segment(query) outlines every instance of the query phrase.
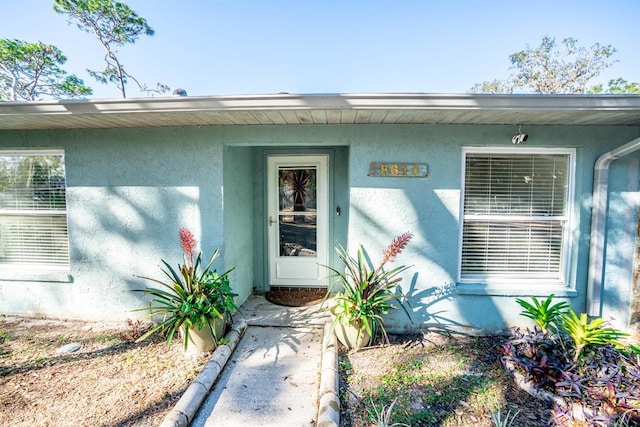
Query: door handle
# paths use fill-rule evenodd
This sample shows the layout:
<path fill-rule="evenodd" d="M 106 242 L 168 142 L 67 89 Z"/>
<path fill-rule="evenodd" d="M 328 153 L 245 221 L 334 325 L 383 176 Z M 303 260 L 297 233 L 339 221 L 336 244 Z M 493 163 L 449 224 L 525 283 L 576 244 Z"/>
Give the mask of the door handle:
<path fill-rule="evenodd" d="M 271 215 L 269 218 L 269 226 L 272 226 L 273 225 L 274 221 Z"/>

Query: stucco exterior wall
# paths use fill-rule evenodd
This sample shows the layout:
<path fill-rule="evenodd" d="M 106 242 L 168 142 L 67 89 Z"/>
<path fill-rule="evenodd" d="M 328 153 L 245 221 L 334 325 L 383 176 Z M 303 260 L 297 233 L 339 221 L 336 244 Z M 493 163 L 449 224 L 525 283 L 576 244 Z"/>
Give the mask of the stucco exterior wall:
<path fill-rule="evenodd" d="M 639 187 L 640 183 L 640 155 L 635 154 L 613 162 L 610 169 L 610 195 L 607 216 L 607 234 L 605 244 L 605 256 L 604 289 L 602 301 L 604 317 L 617 327 L 624 328 L 631 322 L 631 311 L 634 294 L 634 263 L 636 236 L 638 228 L 638 210 L 640 199 Z"/>
<path fill-rule="evenodd" d="M 161 278 L 160 260 L 164 259 L 174 265 L 183 260 L 177 230 L 187 226 L 195 235 L 206 257 L 222 243 L 223 214 L 222 191 L 222 146 L 211 132 L 199 132 L 192 129 L 158 129 L 15 132 L 0 132 L 0 147 L 14 148 L 29 147 L 36 148 L 55 147 L 64 149 L 66 165 L 68 227 L 71 271 L 67 282 L 49 282 L 45 276 L 42 280 L 20 281 L 20 274 L 10 274 L 11 281 L 0 280 L 0 312 L 43 314 L 62 317 L 103 318 L 121 319 L 140 316 L 130 311 L 145 304 L 141 295 L 131 291 L 145 287 L 147 282 L 135 276 L 140 275 Z"/>
<path fill-rule="evenodd" d="M 568 267 L 569 287 L 538 286 L 525 288 L 516 286 L 506 288 L 463 291 L 457 284 L 459 252 L 460 191 L 462 170 L 461 151 L 463 146 L 510 147 L 513 128 L 496 126 L 479 127 L 465 126 L 403 126 L 377 129 L 364 128 L 350 147 L 350 165 L 351 211 L 349 242 L 353 252 L 361 242 L 373 257 L 379 259 L 384 248 L 394 237 L 405 231 L 411 231 L 415 236 L 406 252 L 398 257 L 398 263 L 413 266 L 402 281 L 404 292 L 410 296 L 414 323 L 423 327 L 449 327 L 472 333 L 502 330 L 514 325 L 530 325 L 519 313 L 521 309 L 514 298 L 534 295 L 545 297 L 551 293 L 564 298 L 579 312 L 584 311 L 588 263 L 591 197 L 594 162 L 599 155 L 636 137 L 639 129 L 538 127 L 526 126 L 529 137 L 526 147 L 574 147 L 576 151 L 576 180 L 571 228 L 572 252 Z M 428 179 L 367 177 L 369 162 L 425 162 L 430 166 Z M 392 330 L 405 330 L 412 327 L 401 310 L 390 316 L 388 324 Z M 628 187 L 629 165 L 623 165 L 622 173 L 611 176 L 612 187 Z M 615 231 L 625 235 L 625 240 L 615 239 L 632 256 L 634 231 L 628 228 Z M 606 299 L 618 298 L 617 293 L 630 285 L 626 278 L 616 286 L 607 285 Z M 607 303 L 608 312 L 614 315 L 613 307 L 617 302 Z M 626 201 L 623 210 L 633 207 Z M 627 193 L 623 198 L 627 201 L 631 198 Z M 624 273 L 629 274 L 625 261 Z M 637 189 L 631 192 L 637 197 Z"/>
<path fill-rule="evenodd" d="M 640 135 L 638 127 L 598 127 L 524 126 L 529 136 L 526 147 L 572 147 L 576 149 L 575 190 L 571 224 L 572 252 L 568 267 L 569 287 L 560 290 L 543 287 L 461 292 L 457 284 L 462 163 L 461 147 L 476 146 L 511 147 L 514 126 L 351 125 L 249 126 L 19 132 L 0 132 L 0 148 L 64 148 L 66 157 L 68 218 L 71 259 L 70 279 L 27 281 L 0 271 L 0 313 L 30 313 L 64 317 L 117 318 L 134 317 L 130 310 L 145 304 L 140 294 L 130 292 L 147 284 L 136 275 L 160 276 L 160 258 L 175 264 L 182 260 L 177 230 L 188 226 L 195 234 L 206 256 L 217 246 L 223 250 L 219 268 L 237 267 L 230 278 L 241 302 L 255 287 L 263 287 L 265 222 L 261 220 L 264 204 L 264 154 L 270 150 L 335 149 L 334 164 L 342 165 L 334 172 L 332 210 L 340 205 L 343 215 L 333 218 L 333 243 L 347 244 L 352 252 L 362 243 L 375 262 L 392 239 L 406 230 L 415 234 L 407 250 L 398 257 L 397 264 L 412 265 L 401 285 L 411 299 L 413 325 L 400 310 L 391 314 L 388 324 L 392 331 L 445 326 L 473 333 L 494 332 L 524 322 L 514 297 L 532 295 L 546 296 L 552 291 L 569 301 L 576 311 L 584 311 L 588 261 L 593 164 L 599 155 Z M 610 182 L 613 208 L 638 211 L 638 157 L 616 163 Z M 631 270 L 608 248 L 605 305 L 612 314 L 620 305 L 615 294 L 630 289 Z M 388 178 L 367 176 L 370 162 L 425 162 L 429 168 L 428 178 Z M 617 252 L 633 254 L 635 229 L 625 221 L 612 223 Z"/>
<path fill-rule="evenodd" d="M 224 179 L 223 183 L 224 201 L 224 211 L 223 250 L 228 268 L 235 267 L 232 277 L 235 283 L 234 292 L 238 294 L 237 301 L 241 302 L 247 299 L 252 291 L 254 283 L 253 269 L 254 247 L 254 211 L 253 207 L 255 178 L 252 172 L 255 168 L 251 147 L 235 147 L 225 146 L 224 151 Z"/>

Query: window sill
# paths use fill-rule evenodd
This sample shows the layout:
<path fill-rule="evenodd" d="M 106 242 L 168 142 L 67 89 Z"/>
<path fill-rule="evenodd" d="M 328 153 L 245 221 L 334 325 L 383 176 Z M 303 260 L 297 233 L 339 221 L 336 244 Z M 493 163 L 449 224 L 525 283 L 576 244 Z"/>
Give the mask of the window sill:
<path fill-rule="evenodd" d="M 457 294 L 464 295 L 478 295 L 514 297 L 529 296 L 545 297 L 552 294 L 557 297 L 573 297 L 577 296 L 577 291 L 564 285 L 554 285 L 550 284 L 542 285 L 538 283 L 511 285 L 504 285 L 500 286 L 494 285 L 478 284 L 458 283 L 456 287 Z"/>
<path fill-rule="evenodd" d="M 23 271 L 9 270 L 0 271 L 0 281 L 36 282 L 48 282 L 69 283 L 73 283 L 73 277 L 68 272 L 58 271 L 51 271 L 31 272 L 27 273 Z"/>

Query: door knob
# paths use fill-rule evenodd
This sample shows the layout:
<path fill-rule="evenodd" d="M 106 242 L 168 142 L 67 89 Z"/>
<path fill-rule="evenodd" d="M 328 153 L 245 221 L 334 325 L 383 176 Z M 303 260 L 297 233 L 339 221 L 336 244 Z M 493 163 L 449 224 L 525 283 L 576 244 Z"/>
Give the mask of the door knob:
<path fill-rule="evenodd" d="M 273 225 L 274 221 L 271 215 L 269 218 L 269 226 L 272 226 Z"/>

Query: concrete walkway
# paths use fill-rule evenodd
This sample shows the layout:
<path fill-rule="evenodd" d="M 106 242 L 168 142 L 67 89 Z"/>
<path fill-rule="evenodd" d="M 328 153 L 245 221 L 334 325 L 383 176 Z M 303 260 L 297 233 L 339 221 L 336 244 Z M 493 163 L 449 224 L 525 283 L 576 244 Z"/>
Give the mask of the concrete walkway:
<path fill-rule="evenodd" d="M 204 426 L 313 426 L 316 421 L 322 346 L 322 329 L 249 326 L 211 392 L 204 402 L 191 425 L 195 427 Z"/>
<path fill-rule="evenodd" d="M 191 426 L 197 427 L 228 426 L 277 426 L 282 427 L 337 426 L 339 418 L 339 405 L 337 385 L 337 356 L 333 339 L 328 333 L 326 314 L 319 311 L 319 305 L 291 308 L 274 305 L 265 300 L 263 296 L 254 295 L 241 306 L 242 314 L 235 319 L 241 326 L 245 321 L 247 326 L 219 375 L 193 417 L 188 416 Z"/>
<path fill-rule="evenodd" d="M 286 307 L 273 304 L 269 302 L 262 295 L 252 295 L 241 307 L 242 315 L 237 317 L 241 319 L 245 319 L 250 326 L 294 327 L 323 327 L 330 319 L 327 311 L 320 311 L 320 304 L 316 304 L 311 306 L 297 307 Z"/>

